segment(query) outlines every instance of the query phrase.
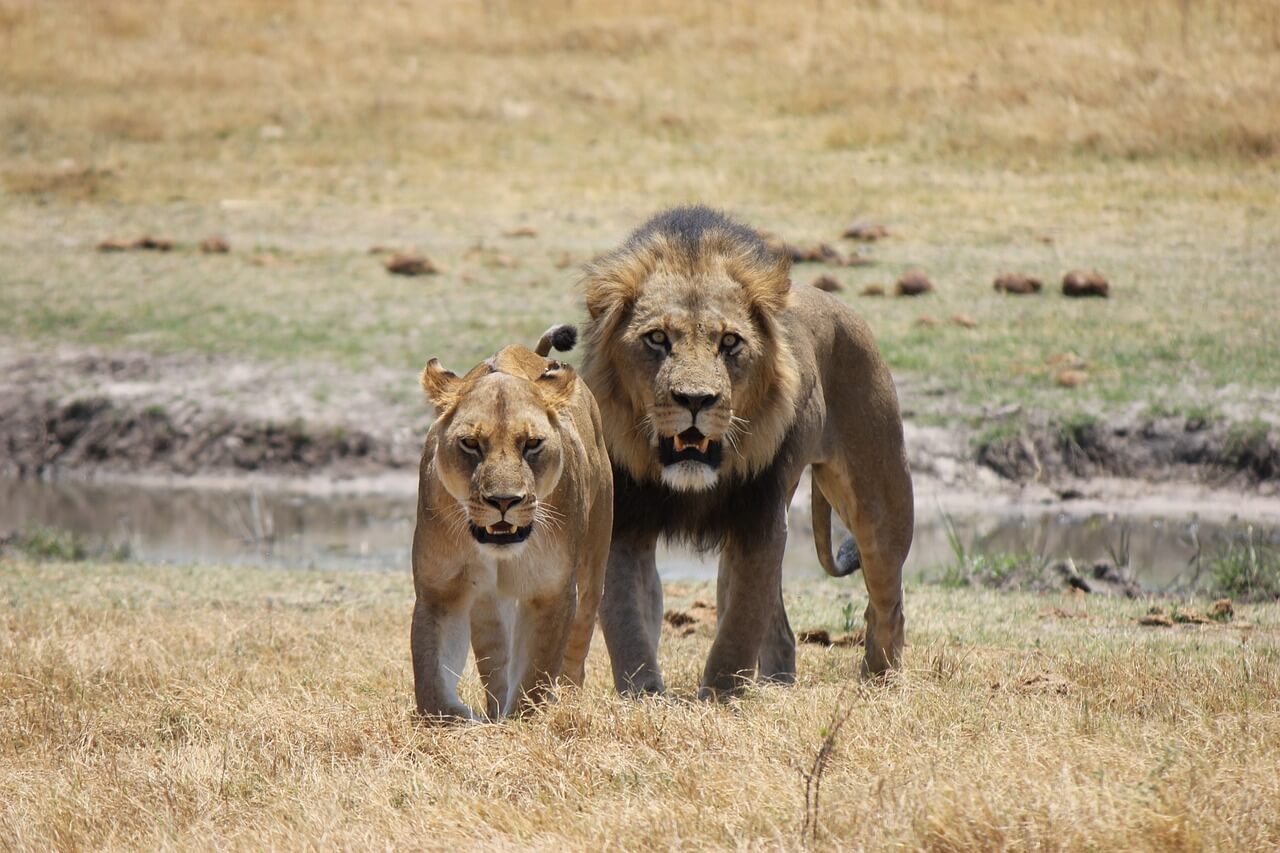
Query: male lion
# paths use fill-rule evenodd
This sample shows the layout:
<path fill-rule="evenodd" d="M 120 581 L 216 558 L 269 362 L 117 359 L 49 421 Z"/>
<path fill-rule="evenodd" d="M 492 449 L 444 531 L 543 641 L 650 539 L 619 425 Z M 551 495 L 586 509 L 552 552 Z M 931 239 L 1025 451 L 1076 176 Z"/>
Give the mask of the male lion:
<path fill-rule="evenodd" d="M 589 265 L 585 280 L 588 322 L 582 373 L 600 405 L 615 476 L 614 528 L 600 615 L 617 688 L 621 692 L 660 692 L 665 690 L 656 655 L 664 609 L 654 550 L 659 536 L 721 551 L 717 589 L 718 629 L 701 680 L 700 695 L 713 698 L 735 691 L 755 671 L 768 681 L 792 682 L 796 650 L 781 598 L 781 563 L 787 532 L 787 509 L 806 464 L 812 466 L 813 519 L 820 563 L 835 577 L 862 567 L 869 596 L 863 675 L 878 674 L 899 666 L 904 632 L 901 572 L 913 534 L 913 497 L 895 388 L 865 323 L 839 300 L 814 288 L 791 288 L 788 258 L 770 250 L 756 233 L 705 206 L 669 209 L 639 228 L 624 245 Z M 832 505 L 855 536 L 834 560 L 830 548 L 830 512 Z"/>
<path fill-rule="evenodd" d="M 551 348 L 570 350 L 577 336 L 573 327 L 552 327 L 534 351 L 510 345 L 460 378 L 431 359 L 420 380 L 438 415 L 427 436 L 421 461 L 417 520 L 412 555 L 416 601 L 410 635 L 418 712 L 428 717 L 474 719 L 475 715 L 457 696 L 457 685 L 470 641 L 487 697 L 486 716 L 496 720 L 541 699 L 563 670 L 567 680 L 580 686 L 600 599 L 612 520 L 612 480 L 598 409 L 589 391 L 569 366 L 545 358 Z"/>

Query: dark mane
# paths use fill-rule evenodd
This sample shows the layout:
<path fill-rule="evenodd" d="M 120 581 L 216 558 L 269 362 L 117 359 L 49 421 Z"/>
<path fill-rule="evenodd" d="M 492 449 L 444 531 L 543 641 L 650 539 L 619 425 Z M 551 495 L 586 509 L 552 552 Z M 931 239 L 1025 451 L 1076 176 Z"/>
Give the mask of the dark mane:
<path fill-rule="evenodd" d="M 632 252 L 646 244 L 656 235 L 660 234 L 668 239 L 680 252 L 690 257 L 695 256 L 705 235 L 716 232 L 749 249 L 760 263 L 768 264 L 772 258 L 772 252 L 755 230 L 732 219 L 722 212 L 704 205 L 692 205 L 668 209 L 652 217 L 632 234 L 618 253 Z"/>
<path fill-rule="evenodd" d="M 729 538 L 749 549 L 771 533 L 777 507 L 786 503 L 791 484 L 787 480 L 788 472 L 795 470 L 796 443 L 789 434 L 768 467 L 746 481 L 722 477 L 713 489 L 701 492 L 675 491 L 658 482 L 638 482 L 624 469 L 614 465 L 614 534 L 654 534 L 663 536 L 669 543 L 689 545 L 702 552 L 719 550 Z"/>

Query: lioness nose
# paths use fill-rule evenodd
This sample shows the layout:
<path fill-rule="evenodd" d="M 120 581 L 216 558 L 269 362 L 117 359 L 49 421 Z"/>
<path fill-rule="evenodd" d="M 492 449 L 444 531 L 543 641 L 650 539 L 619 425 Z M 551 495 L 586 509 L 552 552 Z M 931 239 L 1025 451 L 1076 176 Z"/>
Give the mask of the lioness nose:
<path fill-rule="evenodd" d="M 672 397 L 679 404 L 686 407 L 695 415 L 701 410 L 713 406 L 718 400 L 718 395 L 714 394 L 690 394 L 673 392 Z"/>
<path fill-rule="evenodd" d="M 526 495 L 499 495 L 495 496 L 486 496 L 485 501 L 489 504 L 497 508 L 504 514 L 512 507 L 519 504 L 526 499 Z"/>

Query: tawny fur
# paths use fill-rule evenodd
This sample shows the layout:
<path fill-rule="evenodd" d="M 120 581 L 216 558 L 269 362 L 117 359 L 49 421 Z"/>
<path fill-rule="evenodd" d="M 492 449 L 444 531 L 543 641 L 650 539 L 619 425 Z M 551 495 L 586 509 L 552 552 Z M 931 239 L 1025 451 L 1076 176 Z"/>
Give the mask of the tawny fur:
<path fill-rule="evenodd" d="M 785 683 L 794 679 L 794 639 L 782 607 L 780 562 L 786 535 L 786 509 L 805 466 L 812 466 L 815 510 L 822 515 L 834 508 L 856 537 L 870 600 L 864 674 L 878 674 L 899 666 L 903 638 L 901 570 L 912 539 L 913 503 L 897 401 L 891 378 L 863 321 L 838 299 L 812 288 L 791 289 L 788 258 L 770 250 L 755 232 L 707 208 L 680 208 L 661 214 L 639 229 L 624 245 L 590 265 L 584 283 L 589 319 L 584 331 L 583 375 L 600 405 L 615 476 L 615 526 L 601 617 L 619 691 L 648 692 L 666 689 L 655 660 L 663 602 L 653 549 L 662 537 L 722 551 L 717 594 L 722 609 L 717 634 L 701 680 L 704 696 L 732 693 L 752 674 Z M 657 451 L 660 442 L 688 427 L 724 445 L 719 469 L 691 463 L 663 466 Z M 832 575 L 856 566 L 857 558 L 833 559 L 827 534 L 819 560 Z M 680 403 L 695 397 L 709 402 L 697 410 Z M 814 521 L 823 534 L 830 528 L 825 516 Z"/>
<path fill-rule="evenodd" d="M 589 390 L 570 367 L 518 346 L 507 347 L 460 378 L 431 359 L 420 380 L 438 415 L 426 438 L 420 469 L 418 512 L 412 556 L 416 600 L 411 637 L 417 709 L 430 718 L 501 718 L 541 699 L 560 677 L 580 686 L 600 599 L 612 521 L 612 481 L 599 412 Z M 456 687 L 470 645 L 486 692 L 486 707 L 481 715 L 459 701 Z M 511 544 L 478 543 L 471 531 L 504 522 L 531 529 L 526 542 Z M 521 498 L 503 510 L 498 496 Z"/>

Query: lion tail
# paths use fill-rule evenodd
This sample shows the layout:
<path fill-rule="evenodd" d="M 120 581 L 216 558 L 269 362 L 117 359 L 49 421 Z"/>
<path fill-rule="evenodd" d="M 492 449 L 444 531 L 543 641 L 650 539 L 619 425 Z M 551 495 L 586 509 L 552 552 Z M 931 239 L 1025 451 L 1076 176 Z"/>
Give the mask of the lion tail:
<path fill-rule="evenodd" d="M 561 352 L 568 352 L 576 345 L 578 333 L 576 326 L 569 324 L 559 324 L 551 327 L 545 331 L 539 340 L 535 348 L 536 354 L 543 357 L 548 356 L 553 348 Z"/>
<path fill-rule="evenodd" d="M 833 559 L 831 547 L 831 506 L 818 484 L 817 478 L 813 476 L 811 485 L 812 495 L 812 523 L 816 550 L 819 561 L 828 575 L 835 577 L 844 577 L 856 572 L 861 566 L 860 554 L 855 541 L 852 537 L 845 540 Z"/>

